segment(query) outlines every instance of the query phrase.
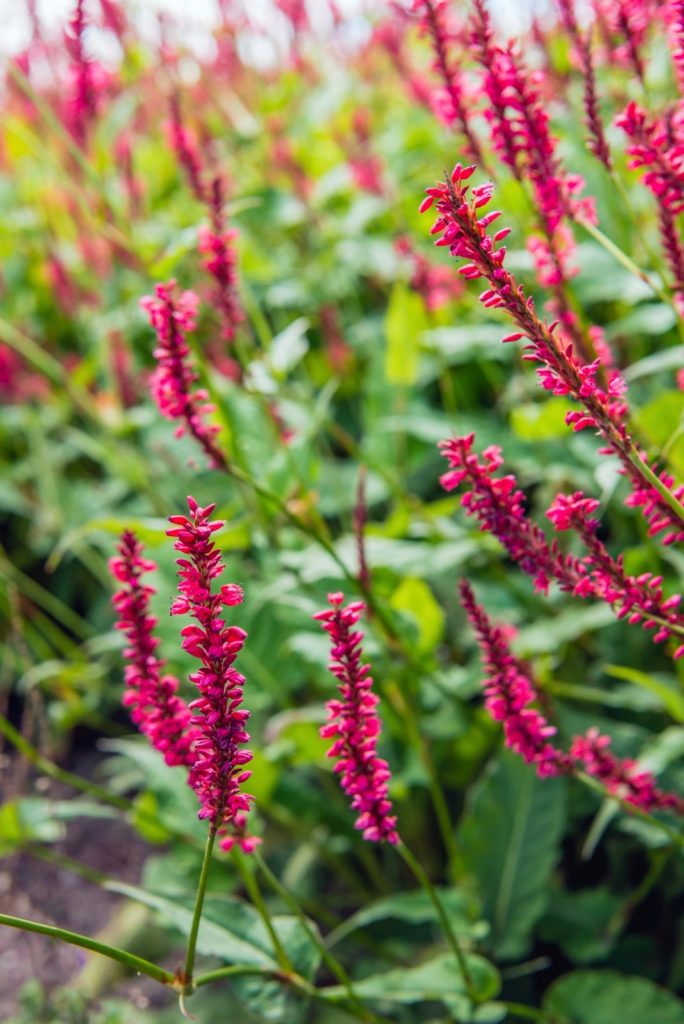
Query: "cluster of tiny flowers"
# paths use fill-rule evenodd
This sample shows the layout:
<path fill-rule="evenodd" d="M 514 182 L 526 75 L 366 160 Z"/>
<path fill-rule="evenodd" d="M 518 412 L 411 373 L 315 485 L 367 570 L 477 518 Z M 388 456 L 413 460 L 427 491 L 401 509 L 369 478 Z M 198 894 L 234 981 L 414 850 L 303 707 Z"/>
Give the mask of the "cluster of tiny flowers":
<path fill-rule="evenodd" d="M 482 86 L 489 103 L 484 112 L 490 127 L 492 145 L 499 156 L 520 181 L 527 180 L 531 184 L 545 237 L 534 236 L 530 248 L 543 284 L 550 285 L 560 284 L 573 273 L 569 265 L 569 258 L 575 248 L 571 229 L 559 230 L 565 217 L 593 222 L 596 218 L 593 199 L 578 196 L 584 185 L 582 177 L 564 172 L 556 152 L 558 142 L 550 133 L 548 116 L 540 93 L 538 77 L 526 68 L 521 57 L 512 44 L 502 47 L 495 43 L 488 12 L 483 0 L 475 0 L 472 33 L 473 52 L 482 68 Z"/>
<path fill-rule="evenodd" d="M 475 434 L 440 442 L 440 449 L 449 462 L 450 470 L 439 479 L 445 490 L 451 491 L 463 484 L 469 486 L 462 497 L 462 505 L 468 515 L 475 517 L 483 530 L 490 533 L 497 538 L 520 568 L 534 579 L 536 590 L 547 593 L 551 579 L 556 580 L 565 591 L 574 592 L 583 578 L 583 569 L 579 561 L 571 556 L 563 556 L 554 545 L 549 545 L 543 530 L 528 518 L 524 510 L 524 496 L 517 486 L 515 477 L 511 474 L 500 477 L 494 475 L 503 463 L 500 447 L 490 446 L 482 452 L 482 463 L 473 448 Z"/>
<path fill-rule="evenodd" d="M 85 6 L 84 0 L 77 0 L 74 12 L 68 22 L 68 27 L 65 33 L 65 47 L 71 58 L 71 64 L 69 68 L 69 86 L 65 121 L 77 142 L 82 145 L 85 143 L 89 128 L 97 114 L 99 97 L 108 80 L 107 74 L 100 64 L 88 58 L 85 51 L 84 36 L 86 27 Z"/>
<path fill-rule="evenodd" d="M 332 643 L 329 670 L 337 679 L 342 699 L 330 700 L 327 705 L 328 722 L 320 731 L 324 738 L 335 738 L 327 756 L 337 759 L 335 771 L 340 774 L 341 787 L 351 798 L 352 808 L 359 813 L 355 825 L 369 841 L 397 844 L 400 840 L 396 827 L 396 817 L 391 814 L 392 805 L 387 795 L 391 775 L 387 762 L 377 755 L 376 746 L 382 725 L 376 711 L 379 699 L 373 692 L 369 665 L 362 663 L 362 632 L 355 629 L 364 608 L 363 602 L 352 602 L 343 608 L 344 596 L 340 592 L 327 595 L 331 607 L 313 616 L 329 635 Z"/>
<path fill-rule="evenodd" d="M 191 189 L 196 199 L 202 202 L 205 200 L 205 188 L 202 178 L 202 164 L 195 135 L 183 122 L 178 94 L 174 94 L 171 98 L 170 105 L 170 119 L 165 125 L 168 144 L 175 154 L 184 171 Z"/>
<path fill-rule="evenodd" d="M 573 530 L 581 539 L 589 553 L 581 562 L 588 572 L 575 590 L 576 595 L 600 598 L 614 607 L 618 619 L 627 619 L 630 624 L 642 624 L 644 629 L 654 631 L 653 640 L 659 644 L 672 637 L 684 639 L 684 618 L 677 610 L 682 599 L 678 593 L 665 598 L 662 588 L 662 577 L 647 572 L 635 577 L 625 573 L 622 555 L 614 559 L 597 536 L 598 521 L 592 518 L 599 506 L 598 500 L 586 497 L 581 491 L 570 495 L 558 494 L 546 514 L 558 531 Z M 684 655 L 684 643 L 680 643 L 673 655 L 678 658 Z"/>
<path fill-rule="evenodd" d="M 211 224 L 200 229 L 199 238 L 199 250 L 205 257 L 203 265 L 216 281 L 214 300 L 221 314 L 223 338 L 228 342 L 234 338 L 236 327 L 243 319 L 243 314 L 237 299 L 236 282 L 236 267 L 237 259 L 234 245 L 238 235 L 237 229 L 227 227 L 225 223 L 224 204 L 224 187 L 222 177 L 217 174 L 212 181 L 209 204 Z"/>
<path fill-rule="evenodd" d="M 664 792 L 657 787 L 653 775 L 648 771 L 639 769 L 637 762 L 632 759 L 619 759 L 609 751 L 610 737 L 601 734 L 597 728 L 590 728 L 585 735 L 574 737 L 570 747 L 570 756 L 576 765 L 580 766 L 591 776 L 602 782 L 609 794 L 647 812 L 659 809 L 670 809 L 680 814 L 684 813 L 684 800 L 676 794 Z"/>
<path fill-rule="evenodd" d="M 470 192 L 466 183 L 476 168 L 457 164 L 451 176 L 445 183 L 426 189 L 427 196 L 419 209 L 424 212 L 436 205 L 438 216 L 430 232 L 438 236 L 436 245 L 448 246 L 452 255 L 467 261 L 458 271 L 467 280 L 484 279 L 488 286 L 479 298 L 486 308 L 503 308 L 518 329 L 503 338 L 504 343 L 526 338 L 524 360 L 538 363 L 537 375 L 543 388 L 555 395 L 572 397 L 581 407 L 566 413 L 566 423 L 575 431 L 594 428 L 606 443 L 601 453 L 617 455 L 632 486 L 632 494 L 627 502 L 641 509 L 653 534 L 663 532 L 670 540 L 684 537 L 682 524 L 667 502 L 637 465 L 638 454 L 626 426 L 627 407 L 624 399 L 625 383 L 618 373 L 610 372 L 605 386 L 598 381 L 603 369 L 600 357 L 584 365 L 575 356 L 572 345 L 563 342 L 555 333 L 557 322 L 549 324 L 536 314 L 534 303 L 504 265 L 506 247 L 501 244 L 510 232 L 509 228 L 499 229 L 491 236 L 487 229 L 501 214 L 497 210 L 479 213 L 491 200 L 494 189 L 491 183 L 474 186 Z M 660 472 L 660 480 L 670 490 L 669 475 Z"/>
<path fill-rule="evenodd" d="M 376 195 L 381 195 L 385 192 L 383 160 L 372 150 L 372 135 L 368 111 L 360 108 L 354 112 L 352 124 L 353 134 L 352 145 L 347 157 L 347 164 L 355 185 L 360 189 Z"/>
<path fill-rule="evenodd" d="M 472 103 L 466 91 L 465 79 L 457 64 L 449 55 L 453 37 L 449 24 L 449 0 L 413 0 L 412 12 L 419 16 L 419 31 L 430 38 L 434 55 L 433 70 L 440 79 L 443 86 L 432 102 L 436 115 L 449 127 L 458 126 L 465 139 L 465 150 L 470 158 L 481 164 L 483 160 L 482 150 L 471 125 L 470 114 Z"/>
<path fill-rule="evenodd" d="M 591 47 L 589 31 L 582 31 L 578 24 L 574 6 L 574 0 L 558 0 L 558 7 L 563 25 L 573 44 L 572 56 L 582 72 L 583 84 L 583 99 L 585 114 L 585 123 L 589 133 L 588 147 L 609 171 L 613 165 L 599 110 L 594 63 Z"/>
<path fill-rule="evenodd" d="M 634 72 L 638 79 L 643 83 L 645 70 L 642 52 L 649 24 L 657 16 L 660 0 L 598 0 L 594 0 L 595 9 L 609 35 L 620 42 L 609 46 L 609 58 Z"/>
<path fill-rule="evenodd" d="M 630 160 L 629 165 L 631 169 L 643 169 L 643 181 L 657 200 L 662 242 L 680 309 L 684 310 L 684 251 L 675 219 L 684 209 L 684 110 L 678 109 L 670 116 L 660 119 L 651 119 L 647 113 L 634 102 L 630 102 L 624 112 L 616 120 L 616 124 L 623 129 L 630 140 L 627 150 Z"/>
<path fill-rule="evenodd" d="M 151 377 L 150 383 L 153 396 L 162 415 L 178 423 L 175 434 L 178 438 L 187 432 L 197 440 L 208 456 L 213 467 L 225 467 L 225 457 L 214 441 L 219 427 L 205 423 L 204 417 L 213 411 L 213 406 L 207 403 L 207 392 L 203 389 L 193 389 L 198 377 L 190 362 L 190 352 L 185 335 L 195 329 L 198 300 L 195 292 L 185 291 L 178 298 L 174 298 L 175 280 L 164 284 L 156 284 L 154 296 L 145 296 L 140 303 L 156 333 L 158 343 L 154 351 L 157 367 Z"/>
<path fill-rule="evenodd" d="M 506 745 L 536 767 L 538 774 L 542 777 L 571 773 L 579 769 L 601 782 L 609 794 L 645 811 L 668 809 L 684 815 L 684 800 L 676 794 L 666 793 L 657 788 L 652 773 L 641 769 L 634 760 L 617 758 L 609 750 L 610 738 L 600 734 L 597 729 L 590 729 L 585 736 L 574 736 L 567 753 L 555 747 L 551 740 L 557 731 L 533 705 L 539 700 L 529 669 L 512 654 L 509 644 L 510 629 L 493 623 L 476 600 L 470 585 L 461 580 L 460 589 L 461 603 L 475 632 L 486 672 L 485 687 L 486 707 L 492 717 L 503 724 Z"/>
<path fill-rule="evenodd" d="M 669 0 L 666 9 L 667 28 L 669 33 L 672 61 L 680 93 L 684 95 L 684 0 Z"/>
<path fill-rule="evenodd" d="M 481 650 L 486 671 L 485 706 L 494 720 L 503 723 L 506 744 L 527 762 L 535 765 L 540 776 L 552 776 L 568 768 L 570 760 L 548 741 L 557 731 L 532 704 L 538 699 L 527 670 L 512 654 L 509 648 L 505 628 L 492 623 L 478 604 L 468 583 L 463 579 L 460 584 L 461 603 L 476 634 Z"/>
<path fill-rule="evenodd" d="M 646 631 L 655 631 L 653 638 L 656 643 L 675 637 L 684 638 L 684 618 L 676 612 L 681 599 L 677 594 L 665 599 L 661 585 L 663 579 L 648 573 L 635 577 L 625 573 L 621 557 L 614 559 L 596 535 L 597 522 L 591 518 L 600 503 L 578 492 L 572 495 L 558 495 L 546 514 L 558 531 L 574 529 L 589 551 L 584 558 L 561 554 L 555 542 L 549 543 L 542 529 L 528 518 L 524 510 L 524 498 L 513 475 L 494 476 L 503 463 L 499 447 L 491 446 L 483 451 L 481 463 L 473 449 L 474 435 L 447 440 L 439 445 L 450 465 L 450 470 L 442 476 L 441 483 L 448 492 L 465 483 L 462 505 L 467 514 L 475 517 L 483 530 L 495 536 L 522 570 L 534 579 L 536 590 L 546 593 L 551 580 L 557 581 L 561 589 L 577 597 L 602 600 L 611 605 L 618 619 L 627 618 L 630 624 L 641 623 Z M 675 658 L 684 655 L 683 643 L 674 652 Z"/>
<path fill-rule="evenodd" d="M 158 620 L 149 612 L 149 601 L 154 589 L 140 580 L 143 575 L 156 569 L 155 563 L 142 555 L 142 546 L 131 531 L 125 531 L 118 546 L 118 556 L 111 559 L 109 565 L 114 578 L 122 585 L 112 599 L 118 615 L 116 627 L 125 634 L 127 645 L 123 653 L 126 660 L 124 704 L 138 728 L 163 755 L 167 764 L 191 766 L 195 758 L 194 747 L 199 735 L 192 723 L 191 711 L 177 693 L 178 680 L 170 674 L 163 674 L 164 662 L 155 655 L 160 641 L 153 633 Z"/>
<path fill-rule="evenodd" d="M 243 747 L 250 739 L 245 727 L 250 713 L 242 707 L 244 677 L 232 666 L 248 635 L 240 627 L 225 625 L 221 609 L 239 604 L 242 600 L 242 591 L 236 584 L 223 585 L 214 593 L 211 582 L 221 575 L 225 568 L 212 537 L 223 524 L 210 518 L 215 506 L 200 507 L 193 498 L 188 497 L 189 516 L 169 516 L 172 527 L 166 534 L 175 539 L 174 548 L 184 556 L 179 559 L 179 595 L 172 604 L 171 615 L 189 614 L 194 621 L 181 630 L 182 648 L 202 663 L 200 669 L 189 676 L 201 695 L 190 704 L 202 733 L 194 745 L 195 760 L 191 766 L 189 780 L 201 803 L 200 818 L 209 820 L 213 830 L 221 837 L 221 847 L 228 850 L 237 843 L 245 852 L 251 852 L 261 840 L 246 833 L 247 817 L 253 798 L 240 789 L 252 773 L 244 768 L 252 759 L 251 752 Z"/>

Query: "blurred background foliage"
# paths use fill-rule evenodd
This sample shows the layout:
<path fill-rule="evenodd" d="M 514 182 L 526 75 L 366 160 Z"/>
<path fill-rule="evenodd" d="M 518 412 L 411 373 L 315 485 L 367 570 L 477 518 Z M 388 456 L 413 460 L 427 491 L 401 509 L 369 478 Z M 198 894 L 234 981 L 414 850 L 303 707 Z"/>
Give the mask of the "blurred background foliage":
<path fill-rule="evenodd" d="M 5 69 L 0 158 L 0 408 L 1 626 L 0 698 L 6 717 L 42 755 L 123 799 L 113 808 L 35 773 L 8 741 L 4 754 L 0 846 L 13 904 L 30 893 L 32 863 L 62 884 L 75 875 L 74 903 L 93 901 L 98 925 L 174 961 L 186 933 L 204 833 L 183 778 L 140 741 L 123 712 L 121 641 L 114 628 L 108 562 L 122 528 L 134 528 L 160 567 L 154 583 L 163 655 L 182 680 L 189 671 L 168 606 L 175 589 L 175 565 L 164 517 L 183 511 L 186 494 L 218 505 L 229 578 L 245 586 L 246 602 L 233 616 L 250 635 L 240 659 L 251 718 L 256 814 L 267 860 L 338 950 L 370 1002 L 398 1022 L 464 1019 L 433 916 L 392 852 L 362 843 L 317 735 L 333 685 L 326 671 L 327 639 L 310 619 L 332 589 L 353 593 L 358 567 L 353 520 L 362 468 L 365 475 L 366 548 L 374 599 L 392 625 L 370 617 L 366 648 L 382 700 L 384 753 L 393 768 L 392 793 L 403 834 L 443 892 L 458 933 L 500 965 L 504 999 L 537 1008 L 537 1020 L 583 1024 L 683 1022 L 684 951 L 682 858 L 660 833 L 570 781 L 544 780 L 501 748 L 501 736 L 480 705 L 481 664 L 455 596 L 458 576 L 467 575 L 490 614 L 517 626 L 516 651 L 532 663 L 561 737 L 598 725 L 621 755 L 640 757 L 672 788 L 683 791 L 684 701 L 682 668 L 606 610 L 554 594 L 543 600 L 491 539 L 480 534 L 439 486 L 439 439 L 475 430 L 479 447 L 500 442 L 536 515 L 560 488 L 601 497 L 603 539 L 633 573 L 658 569 L 672 586 L 682 574 L 681 554 L 655 546 L 637 512 L 624 508 L 625 484 L 591 438 L 568 433 L 565 399 L 545 397 L 514 345 L 500 345 L 503 316 L 482 308 L 416 211 L 424 191 L 461 157 L 460 142 L 412 92 L 412 73 L 430 81 L 428 46 L 396 9 L 376 4 L 349 29 L 344 17 L 317 34 L 278 22 L 277 61 L 254 67 L 236 42 L 252 31 L 227 4 L 206 54 L 183 49 L 182 21 L 156 45 L 141 42 L 123 8 L 118 36 L 93 1 L 90 46 L 107 40 L 111 77 L 85 145 L 74 141 L 60 114 L 65 54 L 55 39 L 31 68 L 15 59 Z M 640 435 L 682 475 L 684 394 L 674 383 L 682 358 L 681 321 L 647 286 L 586 233 L 579 241 L 574 296 L 588 322 L 603 325 L 625 370 Z M 580 82 L 551 16 L 524 40 L 526 58 L 560 83 L 547 100 L 567 164 L 585 177 L 604 233 L 645 267 L 658 243 L 654 207 L 626 166 L 611 118 L 638 88 L 628 73 L 612 65 L 598 68 L 605 118 L 634 213 L 630 220 L 612 181 L 584 146 Z M 154 341 L 138 300 L 171 276 L 203 299 L 192 351 L 216 406 L 221 442 L 242 480 L 207 468 L 204 454 L 160 417 L 148 391 Z M 190 191 L 164 128 L 174 96 L 207 161 L 228 181 L 227 217 L 237 229 L 239 300 L 246 314 L 232 347 L 225 345 L 196 242 L 208 210 Z M 12 1023 L 176 1021 L 167 1000 L 90 966 L 70 964 L 6 999 Z M 242 978 L 192 998 L 197 1020 L 342 1021 L 340 1011 L 295 1003 L 276 984 Z M 263 957 L 263 936 L 229 859 L 212 864 L 208 918 L 198 951 L 211 963 L 231 962 L 236 936 Z M 543 306 L 525 244 L 529 207 L 519 185 L 497 165 L 497 204 L 512 227 L 508 262 Z M 648 88 L 657 101 L 672 88 L 660 38 L 653 38 Z M 142 851 L 121 883 L 115 853 L 131 843 Z M 519 1019 L 493 998 L 474 1020 Z M 439 299 L 417 279 L 419 261 L 439 283 Z M 101 861 L 93 831 L 111 835 L 111 856 Z M 311 976 L 317 967 L 300 935 L 299 954 Z M 384 39 L 398 31 L 404 68 Z M 58 916 L 49 900 L 33 910 L 44 920 Z M 144 908 L 131 924 L 122 911 Z"/>

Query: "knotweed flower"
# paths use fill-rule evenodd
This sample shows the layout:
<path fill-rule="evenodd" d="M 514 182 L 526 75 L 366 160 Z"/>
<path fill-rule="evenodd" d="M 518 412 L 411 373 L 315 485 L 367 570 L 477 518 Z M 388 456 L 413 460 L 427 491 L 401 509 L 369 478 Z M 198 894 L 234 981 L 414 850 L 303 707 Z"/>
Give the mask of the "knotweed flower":
<path fill-rule="evenodd" d="M 226 625 L 221 609 L 239 604 L 243 598 L 241 587 L 226 583 L 213 593 L 212 585 L 225 568 L 212 536 L 224 523 L 210 518 L 215 506 L 200 507 L 192 497 L 187 497 L 190 516 L 175 515 L 168 518 L 173 527 L 166 534 L 175 539 L 174 548 L 184 556 L 177 560 L 179 568 L 179 596 L 170 607 L 173 615 L 188 614 L 195 621 L 181 630 L 183 649 L 201 662 L 201 668 L 188 677 L 200 690 L 200 697 L 190 704 L 201 734 L 194 744 L 195 760 L 191 767 L 189 780 L 201 803 L 200 818 L 209 820 L 212 830 L 222 837 L 220 846 L 227 850 L 237 843 L 244 852 L 251 852 L 261 840 L 247 833 L 247 817 L 253 798 L 240 789 L 252 774 L 244 768 L 252 759 L 252 753 L 243 746 L 250 740 L 245 727 L 250 713 L 242 707 L 244 677 L 232 666 L 248 635 L 240 627 Z"/>
<path fill-rule="evenodd" d="M 647 812 L 660 809 L 671 809 L 680 814 L 684 813 L 684 800 L 677 794 L 664 792 L 656 786 L 654 777 L 650 772 L 640 769 L 635 760 L 617 758 L 609 751 L 610 737 L 600 734 L 598 729 L 591 727 L 584 736 L 575 737 L 570 748 L 570 757 L 590 775 L 600 781 L 611 795 Z"/>
<path fill-rule="evenodd" d="M 657 788 L 653 774 L 640 768 L 635 760 L 617 758 L 608 750 L 611 740 L 592 727 L 585 736 L 574 736 L 568 754 L 559 749 L 550 741 L 557 731 L 533 705 L 539 698 L 529 669 L 511 653 L 507 628 L 493 623 L 476 600 L 470 585 L 463 579 L 459 586 L 462 605 L 475 632 L 486 670 L 485 691 L 485 706 L 494 719 L 503 723 L 505 744 L 535 767 L 541 777 L 576 772 L 579 768 L 603 784 L 609 794 L 646 811 L 668 809 L 684 814 L 684 800 L 676 794 L 666 793 Z"/>
<path fill-rule="evenodd" d="M 226 226 L 224 208 L 224 183 L 220 174 L 216 174 L 211 184 L 209 206 L 211 224 L 200 229 L 199 240 L 199 249 L 205 258 L 202 264 L 215 280 L 214 300 L 221 314 L 223 339 L 230 342 L 234 337 L 237 325 L 242 321 L 244 317 L 237 298 L 236 279 L 236 255 L 234 244 L 238 234 L 237 230 Z"/>
<path fill-rule="evenodd" d="M 468 260 L 458 272 L 468 280 L 484 279 L 488 287 L 479 297 L 485 308 L 503 308 L 517 328 L 502 340 L 509 343 L 526 337 L 524 360 L 540 363 L 537 373 L 541 386 L 555 395 L 569 396 L 582 406 L 566 414 L 566 421 L 573 430 L 594 429 L 606 442 L 603 453 L 617 455 L 632 486 L 632 495 L 628 502 L 642 509 L 653 535 L 665 530 L 665 542 L 684 539 L 684 524 L 663 491 L 678 502 L 684 494 L 684 485 L 674 490 L 670 477 L 651 468 L 636 447 L 627 429 L 627 407 L 624 400 L 625 385 L 619 375 L 611 374 L 606 387 L 599 384 L 600 358 L 583 365 L 574 354 L 572 345 L 564 343 L 556 334 L 557 322 L 549 324 L 537 315 L 534 303 L 504 265 L 506 248 L 501 244 L 511 229 L 499 229 L 492 237 L 487 229 L 500 215 L 499 211 L 480 212 L 491 200 L 494 190 L 491 182 L 474 187 L 469 197 L 467 181 L 476 169 L 458 164 L 446 183 L 426 189 L 427 197 L 419 208 L 424 212 L 436 203 L 438 217 L 430 233 L 440 236 L 435 244 L 448 246 L 453 256 Z M 653 484 L 652 475 L 657 476 L 660 486 Z"/>
<path fill-rule="evenodd" d="M 391 814 L 392 805 L 387 795 L 391 774 L 387 762 L 377 755 L 376 746 L 382 725 L 376 711 L 379 699 L 373 692 L 369 665 L 362 663 L 362 632 L 354 629 L 364 608 L 363 602 L 353 602 L 343 607 L 344 597 L 341 592 L 327 595 L 331 608 L 314 615 L 332 640 L 329 670 L 337 678 L 342 699 L 328 701 L 328 722 L 320 731 L 324 738 L 336 737 L 327 755 L 338 760 L 334 770 L 339 773 L 342 788 L 352 799 L 352 808 L 359 812 L 355 825 L 365 839 L 376 842 L 383 841 L 396 845 L 400 840 L 396 827 L 396 817 Z"/>
<path fill-rule="evenodd" d="M 213 411 L 213 406 L 207 402 L 207 392 L 203 389 L 193 389 L 198 377 L 190 362 L 190 354 L 185 335 L 195 329 L 198 298 L 192 291 L 185 291 L 178 298 L 174 298 L 175 280 L 163 284 L 156 284 L 154 296 L 145 296 L 140 303 L 157 335 L 158 343 L 154 353 L 158 364 L 150 379 L 152 394 L 163 416 L 178 423 L 175 433 L 178 438 L 187 432 L 192 435 L 205 451 L 213 467 L 226 468 L 226 459 L 214 440 L 220 428 L 206 423 L 204 417 Z"/>
<path fill-rule="evenodd" d="M 644 169 L 643 180 L 656 199 L 663 247 L 671 273 L 680 311 L 684 312 L 684 250 L 676 219 L 684 209 L 684 111 L 677 111 L 668 119 L 654 120 L 634 102 L 630 102 L 625 110 L 616 120 L 616 124 L 623 129 L 630 141 L 626 151 L 631 158 L 628 166 L 632 169 Z"/>
<path fill-rule="evenodd" d="M 202 176 L 202 164 L 196 139 L 194 133 L 183 122 L 179 96 L 176 92 L 170 98 L 170 119 L 165 126 L 168 144 L 175 153 L 179 162 L 185 173 L 191 189 L 196 198 L 201 202 L 206 201 L 206 191 Z"/>
<path fill-rule="evenodd" d="M 463 484 L 468 486 L 462 498 L 462 505 L 468 515 L 475 517 L 483 530 L 489 532 L 498 539 L 522 570 L 534 579 L 536 589 L 546 594 L 551 580 L 556 580 L 564 591 L 574 592 L 585 579 L 585 571 L 580 561 L 572 556 L 560 553 L 555 544 L 549 544 L 542 529 L 528 518 L 524 510 L 524 496 L 518 488 L 515 477 L 511 474 L 500 477 L 494 475 L 503 463 L 500 447 L 490 446 L 482 452 L 482 463 L 472 449 L 475 435 L 472 433 L 464 437 L 440 442 L 439 447 L 450 463 L 450 470 L 439 479 L 445 490 L 451 491 Z"/>
<path fill-rule="evenodd" d="M 447 0 L 413 0 L 413 12 L 420 16 L 419 29 L 422 34 L 429 36 L 434 53 L 433 70 L 442 81 L 442 89 L 436 98 L 435 106 L 438 116 L 449 127 L 458 126 L 465 139 L 465 149 L 469 157 L 479 164 L 483 164 L 483 154 L 478 140 L 473 130 L 470 118 L 471 102 L 466 91 L 465 80 L 457 62 L 452 58 L 453 36 L 449 29 L 448 22 L 449 13 Z"/>
<path fill-rule="evenodd" d="M 662 588 L 662 577 L 647 572 L 635 577 L 625 573 L 622 555 L 614 559 L 596 534 L 598 522 L 592 518 L 600 503 L 578 491 L 571 495 L 558 494 L 546 514 L 558 531 L 574 530 L 581 538 L 589 553 L 581 562 L 590 575 L 582 580 L 575 592 L 581 596 L 585 587 L 589 596 L 601 598 L 613 607 L 619 619 L 627 618 L 630 624 L 641 623 L 646 630 L 655 630 L 653 641 L 659 643 L 673 637 L 681 642 L 674 654 L 675 659 L 684 655 L 684 618 L 677 610 L 682 598 L 677 593 L 665 599 Z"/>
<path fill-rule="evenodd" d="M 580 29 L 577 21 L 573 0 L 557 0 L 562 22 L 573 44 L 574 50 L 574 58 L 583 75 L 583 96 L 585 115 L 585 123 L 589 133 L 588 147 L 609 171 L 612 166 L 612 161 L 599 111 L 594 64 L 589 33 Z"/>
<path fill-rule="evenodd" d="M 66 122 L 75 140 L 81 145 L 85 144 L 89 129 L 97 115 L 100 98 L 108 82 L 108 75 L 102 65 L 87 56 L 84 41 L 86 25 L 85 0 L 76 0 L 76 5 L 65 33 L 65 45 L 70 58 L 68 97 L 66 105 Z"/>
<path fill-rule="evenodd" d="M 471 587 L 465 580 L 461 580 L 459 587 L 462 606 L 476 634 L 486 671 L 485 690 L 485 706 L 494 720 L 503 723 L 506 745 L 536 767 L 538 774 L 543 777 L 556 775 L 571 768 L 571 762 L 567 755 L 556 749 L 549 740 L 557 731 L 533 705 L 537 700 L 537 694 L 526 667 L 510 652 L 505 627 L 494 625 L 476 600 Z"/>
<path fill-rule="evenodd" d="M 133 721 L 156 749 L 160 751 L 169 765 L 192 765 L 195 760 L 195 744 L 200 734 L 193 724 L 191 711 L 177 693 L 179 682 L 174 676 L 163 672 L 165 662 L 155 655 L 160 641 L 153 633 L 158 620 L 149 612 L 149 600 L 155 589 L 142 582 L 141 576 L 156 569 L 155 563 L 143 557 L 143 547 L 132 531 L 127 530 L 122 535 L 118 548 L 118 556 L 110 560 L 110 570 L 121 586 L 112 599 L 119 618 L 116 628 L 124 632 L 128 645 L 123 652 L 127 662 L 125 673 L 126 688 L 123 699 Z"/>

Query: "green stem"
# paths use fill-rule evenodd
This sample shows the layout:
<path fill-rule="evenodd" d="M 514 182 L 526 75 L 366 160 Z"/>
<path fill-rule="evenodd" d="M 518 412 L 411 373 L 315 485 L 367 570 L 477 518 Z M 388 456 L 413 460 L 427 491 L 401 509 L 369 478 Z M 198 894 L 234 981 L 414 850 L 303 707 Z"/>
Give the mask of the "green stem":
<path fill-rule="evenodd" d="M 315 945 L 321 955 L 323 961 L 345 990 L 351 1004 L 361 1019 L 370 1022 L 379 1019 L 365 1008 L 356 995 L 354 991 L 351 979 L 342 965 L 330 952 L 315 929 L 313 929 L 296 900 L 270 869 L 259 853 L 257 851 L 252 855 L 268 883 L 297 917 L 311 942 Z"/>
<path fill-rule="evenodd" d="M 527 1005 L 515 1002 L 505 1001 L 504 1005 L 510 1015 L 523 1019 L 541 1022 L 548 1021 L 548 1016 L 542 1011 L 536 1008 L 527 1006 Z"/>
<path fill-rule="evenodd" d="M 212 824 L 207 839 L 197 889 L 192 922 L 189 934 L 184 973 L 184 982 L 191 992 L 193 985 L 193 975 L 196 946 L 207 883 L 209 868 L 216 836 L 216 830 Z"/>
<path fill-rule="evenodd" d="M 656 489 L 661 496 L 677 516 L 680 520 L 684 522 L 684 506 L 660 479 L 640 456 L 635 448 L 631 448 L 628 455 L 630 461 L 640 475 L 646 478 L 653 488 Z"/>
<path fill-rule="evenodd" d="M 447 940 L 454 954 L 467 992 L 473 1003 L 477 1003 L 477 997 L 471 974 L 462 948 L 456 935 L 442 903 L 429 877 L 418 860 L 404 842 L 400 841 L 397 847 L 398 851 L 428 896 L 434 906 L 444 931 Z"/>
<path fill-rule="evenodd" d="M 294 968 L 273 925 L 257 880 L 245 861 L 245 856 L 239 848 L 233 847 L 233 858 L 236 864 L 244 885 L 255 908 L 258 912 L 269 934 L 278 963 L 283 970 L 288 973 L 294 972 Z"/>
<path fill-rule="evenodd" d="M 170 985 L 174 984 L 174 975 L 153 963 L 117 947 L 92 939 L 87 936 L 58 927 L 0 913 L 0 924 L 26 931 L 45 935 L 91 951 L 123 964 L 135 971 L 146 975 L 164 984 Z"/>

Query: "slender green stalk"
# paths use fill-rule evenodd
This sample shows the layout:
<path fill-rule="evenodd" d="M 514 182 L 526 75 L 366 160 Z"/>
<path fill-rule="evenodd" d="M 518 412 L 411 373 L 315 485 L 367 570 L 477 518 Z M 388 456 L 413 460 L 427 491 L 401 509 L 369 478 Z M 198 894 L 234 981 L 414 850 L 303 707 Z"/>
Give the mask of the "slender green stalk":
<path fill-rule="evenodd" d="M 272 921 L 256 878 L 245 862 L 245 855 L 236 846 L 233 850 L 233 858 L 252 903 L 259 914 L 269 934 L 278 963 L 283 970 L 289 973 L 294 970 L 293 966 L 273 925 Z"/>
<path fill-rule="evenodd" d="M 510 1015 L 523 1019 L 541 1022 L 549 1022 L 548 1015 L 539 1009 L 515 1002 L 505 1001 L 504 1005 Z"/>
<path fill-rule="evenodd" d="M 661 496 L 681 521 L 684 522 L 684 506 L 660 479 L 640 456 L 635 447 L 629 451 L 629 458 L 631 462 L 640 475 L 646 478 L 654 489 L 656 489 Z"/>
<path fill-rule="evenodd" d="M 473 1002 L 477 1002 L 476 992 L 473 981 L 465 956 L 464 952 L 456 935 L 443 905 L 429 877 L 418 860 L 404 842 L 400 841 L 397 847 L 398 851 L 435 907 L 446 938 L 455 956 L 467 993 Z"/>
<path fill-rule="evenodd" d="M 41 934 L 92 951 L 124 965 L 139 973 L 142 973 L 165 985 L 174 985 L 174 975 L 157 965 L 145 959 L 121 949 L 66 929 L 0 913 L 0 924 L 26 931 Z"/>
<path fill-rule="evenodd" d="M 323 961 L 345 990 L 352 1006 L 358 1011 L 362 1019 L 370 1023 L 379 1019 L 363 1006 L 354 991 L 352 981 L 343 966 L 330 952 L 316 930 L 312 928 L 297 901 L 271 870 L 257 851 L 252 855 L 268 883 L 298 918 L 308 937 L 320 953 Z"/>
<path fill-rule="evenodd" d="M 585 231 L 589 234 L 624 267 L 645 284 L 667 305 L 671 305 L 671 299 L 661 286 L 655 281 L 606 235 L 600 229 L 584 220 L 577 221 Z"/>
<path fill-rule="evenodd" d="M 212 824 L 207 839 L 196 894 L 192 922 L 188 940 L 183 981 L 192 992 L 195 955 L 197 940 L 206 890 L 209 868 L 216 836 L 216 829 Z"/>

